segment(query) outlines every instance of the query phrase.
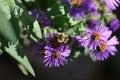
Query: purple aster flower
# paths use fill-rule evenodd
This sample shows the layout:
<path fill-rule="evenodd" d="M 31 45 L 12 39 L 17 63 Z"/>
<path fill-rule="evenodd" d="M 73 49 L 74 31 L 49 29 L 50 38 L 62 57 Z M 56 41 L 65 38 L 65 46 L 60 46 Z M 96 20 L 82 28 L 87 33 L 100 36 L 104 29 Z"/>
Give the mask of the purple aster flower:
<path fill-rule="evenodd" d="M 100 45 L 101 40 L 103 43 L 105 41 L 111 36 L 112 32 L 113 31 L 108 30 L 110 29 L 106 27 L 101 24 L 101 25 L 96 26 L 92 28 L 90 28 L 88 27 L 84 33 L 83 31 L 83 34 L 85 41 L 84 47 L 88 47 L 88 49 L 92 50 L 96 50 L 97 46 Z"/>
<path fill-rule="evenodd" d="M 88 20 L 87 23 L 87 25 L 90 25 L 88 27 L 90 28 L 94 28 L 95 26 L 99 26 L 99 22 L 95 20 Z"/>
<path fill-rule="evenodd" d="M 99 61 L 104 61 L 102 60 L 107 59 L 111 54 L 112 56 L 116 54 L 114 53 L 118 51 L 117 50 L 115 46 L 116 45 L 120 44 L 119 43 L 115 35 L 114 37 L 113 37 L 106 42 L 100 42 L 100 44 L 98 46 L 96 51 L 92 52 L 90 52 L 90 57 L 94 58 Z"/>
<path fill-rule="evenodd" d="M 117 6 L 118 8 L 120 1 L 120 0 L 105 0 L 106 5 L 108 6 L 110 10 L 115 10 Z"/>
<path fill-rule="evenodd" d="M 109 24 L 110 29 L 113 31 L 118 31 L 116 30 L 120 29 L 120 21 L 116 18 L 114 19 L 112 19 Z"/>
<path fill-rule="evenodd" d="M 61 45 L 60 47 L 56 48 L 52 48 L 51 44 L 47 44 L 49 45 L 45 46 L 44 51 L 44 55 L 43 59 L 42 59 L 44 64 L 45 64 L 46 67 L 59 67 L 60 65 L 64 65 L 64 63 L 68 60 L 65 58 L 69 56 L 71 51 L 69 46 L 68 45 L 64 46 L 66 45 Z"/>
<path fill-rule="evenodd" d="M 62 2 L 66 2 L 70 4 L 71 6 L 70 10 L 69 11 L 69 15 L 75 19 L 76 20 L 81 19 L 86 15 L 90 14 L 90 13 L 94 15 L 98 14 L 97 13 L 97 10 L 94 4 L 93 0 L 61 0 Z"/>
<path fill-rule="evenodd" d="M 67 43 L 68 39 L 68 36 L 64 33 L 51 33 L 47 35 L 45 35 L 45 37 L 47 41 L 46 45 L 41 52 L 42 56 L 43 63 L 45 63 L 45 66 L 50 67 L 59 67 L 59 66 L 64 64 L 67 60 L 66 57 L 68 57 L 70 55 L 71 49 L 70 51 L 70 47 Z"/>
<path fill-rule="evenodd" d="M 72 7 L 69 12 L 69 15 L 73 17 L 75 20 L 82 19 L 84 16 L 85 15 L 82 8 L 80 8 Z"/>
<path fill-rule="evenodd" d="M 94 3 L 93 0 L 88 0 L 90 1 L 86 0 L 86 2 L 84 2 L 83 7 L 85 8 L 86 12 L 86 14 L 90 14 L 90 13 L 94 15 L 95 17 L 97 14 L 97 8 Z M 87 3 L 87 1 L 88 1 L 88 2 Z"/>
<path fill-rule="evenodd" d="M 34 10 L 29 11 L 29 15 L 31 15 L 34 19 L 38 20 L 39 23 L 43 26 L 50 26 L 51 22 L 51 20 L 47 17 L 46 13 L 41 11 L 42 10 L 36 9 L 32 9 Z"/>
<path fill-rule="evenodd" d="M 47 35 L 45 35 L 45 37 L 48 42 L 49 43 L 53 46 L 52 47 L 56 48 L 54 47 L 58 47 L 62 44 L 58 42 L 57 38 L 56 33 L 51 33 Z"/>
<path fill-rule="evenodd" d="M 75 36 L 76 43 L 80 46 L 78 47 L 84 47 L 85 41 L 85 39 L 83 37 L 79 36 Z"/>
<path fill-rule="evenodd" d="M 60 0 L 61 2 L 65 2 L 66 3 L 71 2 L 71 0 Z"/>

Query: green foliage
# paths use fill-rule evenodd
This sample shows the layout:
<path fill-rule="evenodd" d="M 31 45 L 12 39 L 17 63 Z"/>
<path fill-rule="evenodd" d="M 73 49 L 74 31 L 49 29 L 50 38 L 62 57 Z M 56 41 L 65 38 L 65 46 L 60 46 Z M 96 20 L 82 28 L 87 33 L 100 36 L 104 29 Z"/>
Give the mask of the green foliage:
<path fill-rule="evenodd" d="M 10 19 L 11 17 L 10 11 L 11 12 L 10 8 L 12 8 L 16 5 L 15 4 L 14 0 L 0 0 L 0 14 L 1 12 L 6 19 Z"/>
<path fill-rule="evenodd" d="M 25 66 L 26 69 L 34 76 L 35 76 L 34 70 L 32 69 L 31 65 L 28 60 L 25 54 L 22 49 L 22 47 L 17 40 L 16 44 L 9 43 L 8 46 L 9 47 L 5 47 L 5 51 L 11 56 L 15 59 L 20 63 Z"/>
<path fill-rule="evenodd" d="M 0 55 L 2 55 L 3 54 L 3 50 L 1 48 L 0 50 Z"/>
<path fill-rule="evenodd" d="M 4 16 L 2 13 L 1 8 L 0 11 L 0 19 L 1 17 L 0 21 L 0 25 L 1 23 L 0 28 L 0 34 L 1 34 L 7 39 L 14 42 L 16 40 L 16 36 L 15 35 L 12 27 L 9 21 L 5 18 L 3 18 Z"/>
<path fill-rule="evenodd" d="M 3 53 L 3 50 L 1 48 L 2 45 L 0 41 L 0 55 L 4 54 Z"/>
<path fill-rule="evenodd" d="M 49 0 L 46 2 L 47 8 L 47 14 L 50 16 L 59 16 L 63 14 L 64 15 L 63 11 L 64 11 L 63 7 L 62 6 L 58 0 L 51 0 L 53 1 Z"/>
<path fill-rule="evenodd" d="M 70 17 L 69 20 L 69 24 L 70 22 L 71 26 L 73 26 L 79 23 L 81 21 L 79 20 L 74 20 L 74 19 Z"/>
<path fill-rule="evenodd" d="M 27 2 L 31 2 L 36 0 L 24 0 Z"/>
<path fill-rule="evenodd" d="M 13 0 L 0 0 L 0 3 L 5 4 L 7 6 L 14 6 L 15 5 L 15 1 Z"/>
<path fill-rule="evenodd" d="M 0 28 L 0 44 L 1 42 L 0 49 L 0 54 L 2 54 L 4 50 L 5 51 L 10 55 L 17 61 L 25 67 L 26 68 L 24 68 L 20 66 L 20 68 L 25 75 L 27 75 L 26 70 L 32 74 L 34 77 L 35 75 L 34 70 L 33 70 L 31 65 L 28 60 L 26 55 L 25 54 L 23 50 L 23 47 L 20 45 L 24 43 L 21 40 L 24 38 L 20 35 L 26 36 L 23 34 L 24 30 L 27 30 L 29 34 L 33 32 L 32 30 L 33 28 L 33 19 L 29 16 L 27 11 L 24 5 L 20 3 L 16 0 L 0 0 L 0 25 L 1 23 Z M 34 1 L 32 0 L 26 0 L 26 1 L 30 2 L 28 1 Z M 17 41 L 19 40 L 20 42 Z M 28 28 L 29 26 L 30 28 Z M 36 24 L 35 25 L 36 27 Z M 31 32 L 30 30 L 31 29 Z"/>
<path fill-rule="evenodd" d="M 56 33 L 57 33 L 57 30 L 46 26 L 45 28 L 44 26 L 44 35 L 46 35 L 53 32 Z"/>
<path fill-rule="evenodd" d="M 73 59 L 78 57 L 82 55 L 84 55 L 84 48 L 82 47 L 78 47 L 76 43 L 75 44 L 75 39 L 73 39 L 70 44 L 71 44 L 71 54 L 68 58 L 69 61 L 73 60 Z"/>
<path fill-rule="evenodd" d="M 7 19 L 10 19 L 11 17 L 10 11 L 10 7 L 7 5 L 3 5 L 5 4 L 0 3 L 0 12 L 2 15 L 3 16 Z"/>
<path fill-rule="evenodd" d="M 75 27 L 71 27 L 73 28 L 68 29 L 64 32 L 67 32 L 65 33 L 71 36 L 72 37 L 74 37 L 76 33 L 75 32 Z"/>
<path fill-rule="evenodd" d="M 63 29 L 69 27 L 69 18 L 68 18 L 65 16 L 56 16 L 52 21 L 53 24 L 51 25 L 54 26 L 55 29 L 63 31 L 65 30 Z"/>
<path fill-rule="evenodd" d="M 23 74 L 28 75 L 28 72 L 35 76 L 35 73 L 26 55 L 23 50 L 23 46 L 25 45 L 25 41 L 29 38 L 33 39 L 35 41 L 44 41 L 44 36 L 42 36 L 48 34 L 52 32 L 58 33 L 56 32 L 63 32 L 67 33 L 70 37 L 71 38 L 75 38 L 73 37 L 77 34 L 80 34 L 81 31 L 82 33 L 85 29 L 84 21 L 79 21 L 81 20 L 76 21 L 68 15 L 68 11 L 69 6 L 63 6 L 65 5 L 59 2 L 61 1 L 57 0 L 0 0 L 0 39 L 0 53 L 1 55 L 4 51 L 6 52 L 18 62 L 19 62 L 18 66 L 20 70 L 21 70 Z M 52 22 L 51 27 L 45 26 L 40 26 L 38 21 L 34 20 L 28 13 L 28 10 L 34 9 L 32 8 L 37 8 L 41 10 L 46 12 L 48 17 L 52 19 Z M 70 43 L 72 50 L 71 55 L 68 60 L 73 60 L 71 59 L 76 58 L 84 53 L 84 49 L 82 48 L 77 47 L 75 43 L 74 45 L 74 39 L 73 41 L 71 40 L 72 42 Z M 32 7 L 31 9 L 31 5 L 32 3 Z"/>
<path fill-rule="evenodd" d="M 28 72 L 24 65 L 20 64 L 18 64 L 18 66 L 21 71 L 24 75 L 28 75 Z"/>
<path fill-rule="evenodd" d="M 37 37 L 41 39 L 42 37 L 42 32 L 38 22 L 36 20 L 33 25 L 34 26 L 33 31 L 36 35 Z"/>

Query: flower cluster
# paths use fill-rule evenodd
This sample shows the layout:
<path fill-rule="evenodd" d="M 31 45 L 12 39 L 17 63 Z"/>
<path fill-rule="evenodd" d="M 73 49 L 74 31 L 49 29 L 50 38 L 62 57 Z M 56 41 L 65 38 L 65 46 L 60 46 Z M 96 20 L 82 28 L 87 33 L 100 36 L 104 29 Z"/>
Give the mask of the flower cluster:
<path fill-rule="evenodd" d="M 41 11 L 42 10 L 36 9 L 34 9 L 28 12 L 30 16 L 31 16 L 35 19 L 38 20 L 39 24 L 42 26 L 50 26 L 51 22 L 51 20 L 47 17 L 46 13 Z"/>
<path fill-rule="evenodd" d="M 120 28 L 120 20 L 114 15 L 112 11 L 116 9 L 119 6 L 120 0 L 58 0 L 58 3 L 64 4 L 65 7 L 66 5 L 68 10 L 67 10 L 63 12 L 67 12 L 69 15 L 69 16 L 65 14 L 57 15 L 56 16 L 46 15 L 47 11 L 46 9 L 46 13 L 40 10 L 35 9 L 30 11 L 29 12 L 30 16 L 31 16 L 38 21 L 40 25 L 45 26 L 51 26 L 50 29 L 54 29 L 57 31 L 56 32 L 48 30 L 48 31 L 47 35 L 46 33 L 44 34 L 45 31 L 43 31 L 43 35 L 44 39 L 43 38 L 44 44 L 43 43 L 41 39 L 40 43 L 41 43 L 39 47 L 38 53 L 40 53 L 41 59 L 47 68 L 48 67 L 60 67 L 58 66 L 63 65 L 69 60 L 68 57 L 76 54 L 74 53 L 71 54 L 75 48 L 73 47 L 74 43 L 78 45 L 75 46 L 80 47 L 82 47 L 88 50 L 88 56 L 89 54 L 90 58 L 94 58 L 97 61 L 102 61 L 116 54 L 117 50 L 116 45 L 120 44 L 119 43 L 117 36 L 113 36 L 113 33 L 119 30 Z M 72 26 L 70 21 L 67 21 L 66 17 L 69 20 L 72 18 L 73 22 L 75 21 L 79 21 L 73 25 Z M 60 21 L 64 22 L 60 25 L 60 27 L 55 27 L 59 22 Z M 52 11 L 52 8 L 49 8 L 48 11 Z M 62 24 L 67 27 L 61 27 Z M 57 22 L 54 24 L 55 20 Z M 58 20 L 58 19 L 62 19 L 63 20 Z M 63 18 L 58 18 L 61 17 Z M 84 28 L 83 30 L 81 29 Z M 63 33 L 58 33 L 61 32 Z M 53 22 L 52 20 L 53 18 Z"/>
<path fill-rule="evenodd" d="M 59 67 L 60 65 L 64 65 L 64 63 L 68 61 L 67 60 L 66 58 L 70 55 L 71 51 L 70 47 L 67 43 L 68 41 L 68 37 L 69 36 L 65 35 L 65 33 L 51 33 L 47 35 L 45 35 L 46 39 L 48 42 L 46 42 L 46 43 L 41 45 L 41 44 L 38 46 L 43 48 L 41 49 L 37 49 L 38 52 L 36 53 L 40 53 L 40 55 L 42 59 L 42 60 L 46 67 L 48 66 L 49 67 Z"/>
<path fill-rule="evenodd" d="M 76 20 L 84 18 L 84 16 L 89 14 L 96 15 L 97 15 L 97 9 L 96 8 L 93 0 L 61 0 L 61 2 L 65 3 L 63 2 L 71 4 L 70 5 L 69 15 L 71 16 Z"/>
<path fill-rule="evenodd" d="M 80 44 L 78 45 L 86 48 L 90 51 L 89 52 L 90 57 L 95 58 L 95 59 L 100 61 L 101 60 L 107 59 L 110 55 L 115 55 L 115 52 L 117 52 L 117 48 L 116 50 L 115 45 L 118 45 L 119 43 L 117 38 L 115 37 L 117 36 L 114 36 L 111 38 L 112 31 L 108 28 L 105 26 L 99 23 L 97 23 L 99 24 L 93 27 L 94 28 L 88 27 L 85 32 L 83 32 L 82 36 L 77 36 L 75 37 L 77 41 L 78 44 Z"/>

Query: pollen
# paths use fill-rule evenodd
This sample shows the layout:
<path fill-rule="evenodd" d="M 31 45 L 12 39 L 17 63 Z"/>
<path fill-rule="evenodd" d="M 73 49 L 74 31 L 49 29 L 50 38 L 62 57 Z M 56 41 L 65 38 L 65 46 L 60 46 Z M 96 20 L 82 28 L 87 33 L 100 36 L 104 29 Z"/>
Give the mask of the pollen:
<path fill-rule="evenodd" d="M 60 53 L 59 52 L 55 52 L 54 54 L 53 52 L 53 57 L 54 59 L 58 59 L 60 57 Z"/>
<path fill-rule="evenodd" d="M 94 32 L 92 35 L 92 38 L 96 41 L 100 40 L 100 34 L 98 32 Z"/>
<path fill-rule="evenodd" d="M 72 0 L 72 4 L 76 6 L 80 6 L 83 2 L 83 0 Z"/>
<path fill-rule="evenodd" d="M 99 46 L 100 51 L 104 51 L 106 49 L 106 45 L 103 41 L 101 44 L 100 42 L 100 48 Z"/>

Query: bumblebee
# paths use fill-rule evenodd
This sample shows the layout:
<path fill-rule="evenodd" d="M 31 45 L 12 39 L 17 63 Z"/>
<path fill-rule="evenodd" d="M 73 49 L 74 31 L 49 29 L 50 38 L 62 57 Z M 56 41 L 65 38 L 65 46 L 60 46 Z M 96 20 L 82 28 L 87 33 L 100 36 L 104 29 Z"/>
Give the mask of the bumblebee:
<path fill-rule="evenodd" d="M 67 43 L 69 39 L 68 37 L 69 36 L 64 33 L 58 33 L 56 34 L 57 40 L 59 43 Z"/>

